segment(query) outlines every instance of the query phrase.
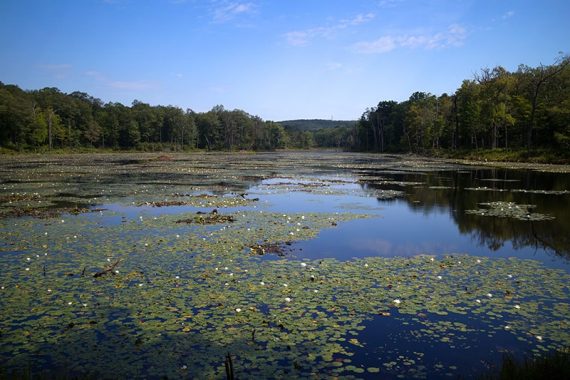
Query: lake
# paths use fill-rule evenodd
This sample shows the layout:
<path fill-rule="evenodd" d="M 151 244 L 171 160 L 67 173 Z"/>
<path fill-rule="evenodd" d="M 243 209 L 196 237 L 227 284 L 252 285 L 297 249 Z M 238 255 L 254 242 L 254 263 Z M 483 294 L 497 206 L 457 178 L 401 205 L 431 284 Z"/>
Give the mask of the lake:
<path fill-rule="evenodd" d="M 32 375 L 125 378 L 225 378 L 230 371 L 238 378 L 344 377 L 351 378 L 477 378 L 497 369 L 505 352 L 520 358 L 547 354 L 570 346 L 570 176 L 565 168 L 543 167 L 508 169 L 411 156 L 323 152 L 282 152 L 270 153 L 38 155 L 1 157 L 0 180 L 0 376 Z"/>

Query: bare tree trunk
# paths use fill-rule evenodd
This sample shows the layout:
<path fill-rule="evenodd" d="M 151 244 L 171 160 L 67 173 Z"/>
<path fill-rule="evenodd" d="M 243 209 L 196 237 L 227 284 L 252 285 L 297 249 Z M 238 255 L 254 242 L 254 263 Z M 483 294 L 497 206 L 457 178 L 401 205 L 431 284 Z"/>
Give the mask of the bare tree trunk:
<path fill-rule="evenodd" d="M 549 66 L 551 70 L 549 70 L 549 67 L 544 67 L 542 64 L 539 68 L 539 73 L 535 83 L 534 82 L 531 104 L 531 110 L 530 121 L 526 133 L 526 143 L 528 151 L 532 148 L 532 140 L 533 130 L 535 127 L 535 119 L 539 93 L 542 85 L 562 71 L 570 63 L 570 59 L 567 55 L 565 58 L 560 58 L 558 67 Z"/>
<path fill-rule="evenodd" d="M 211 150 L 210 143 L 210 142 L 207 136 L 204 136 L 206 141 L 207 147 L 207 151 L 210 151 Z"/>

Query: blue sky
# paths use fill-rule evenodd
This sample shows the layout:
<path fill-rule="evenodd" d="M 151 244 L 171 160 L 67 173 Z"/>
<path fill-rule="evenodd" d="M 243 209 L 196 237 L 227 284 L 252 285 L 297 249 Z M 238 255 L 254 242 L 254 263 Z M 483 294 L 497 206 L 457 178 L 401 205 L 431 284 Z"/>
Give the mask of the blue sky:
<path fill-rule="evenodd" d="M 106 102 L 120 102 L 129 106 L 135 99 L 155 105 L 173 105 L 202 112 L 220 103 L 229 109 L 239 108 L 270 121 L 301 118 L 357 119 L 366 108 L 384 100 L 406 100 L 415 90 L 437 94 L 454 92 L 464 79 L 470 79 L 479 69 L 499 65 L 514 71 L 521 62 L 532 66 L 552 63 L 560 51 L 570 53 L 570 0 L 528 1 L 524 0 L 146 0 L 0 0 L 0 81 L 29 89 L 56 87 L 65 92 L 84 91 Z"/>

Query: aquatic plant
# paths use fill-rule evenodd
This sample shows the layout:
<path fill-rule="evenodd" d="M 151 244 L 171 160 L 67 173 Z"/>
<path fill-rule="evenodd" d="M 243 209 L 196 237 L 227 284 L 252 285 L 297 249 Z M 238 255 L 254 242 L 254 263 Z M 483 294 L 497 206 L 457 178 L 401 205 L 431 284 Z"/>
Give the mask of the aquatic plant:
<path fill-rule="evenodd" d="M 527 221 L 536 221 L 551 220 L 555 218 L 548 215 L 533 212 L 529 211 L 537 206 L 532 205 L 518 204 L 511 202 L 506 202 L 499 201 L 495 202 L 481 203 L 479 204 L 486 207 L 486 208 L 475 210 L 466 210 L 464 213 L 481 216 L 490 216 L 504 218 L 510 218 Z"/>

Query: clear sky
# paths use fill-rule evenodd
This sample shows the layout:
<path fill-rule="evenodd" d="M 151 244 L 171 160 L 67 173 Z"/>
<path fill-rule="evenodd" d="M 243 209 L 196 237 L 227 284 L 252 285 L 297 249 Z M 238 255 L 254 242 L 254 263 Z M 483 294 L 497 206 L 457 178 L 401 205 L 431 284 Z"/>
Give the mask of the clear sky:
<path fill-rule="evenodd" d="M 559 52 L 570 53 L 570 0 L 213 0 L 0 0 L 0 81 L 27 89 L 56 87 L 65 92 L 83 91 L 106 102 L 120 102 L 129 106 L 135 99 L 155 105 L 173 105 L 201 112 L 221 103 L 228 109 L 238 108 L 268 120 L 311 118 L 357 119 L 366 108 L 384 100 L 405 101 L 415 90 L 437 94 L 454 92 L 464 79 L 470 79 L 480 68 L 500 65 L 512 71 L 521 63 L 533 66 L 553 63 Z"/>

